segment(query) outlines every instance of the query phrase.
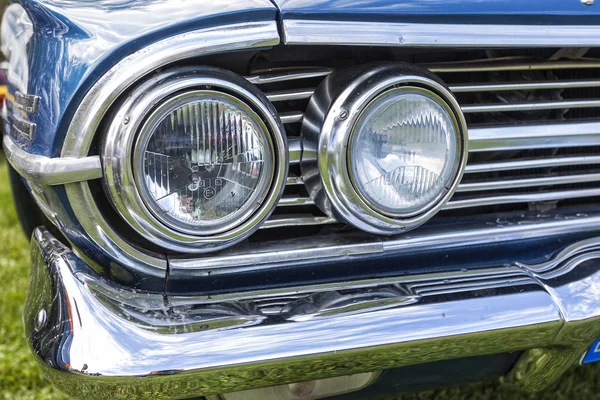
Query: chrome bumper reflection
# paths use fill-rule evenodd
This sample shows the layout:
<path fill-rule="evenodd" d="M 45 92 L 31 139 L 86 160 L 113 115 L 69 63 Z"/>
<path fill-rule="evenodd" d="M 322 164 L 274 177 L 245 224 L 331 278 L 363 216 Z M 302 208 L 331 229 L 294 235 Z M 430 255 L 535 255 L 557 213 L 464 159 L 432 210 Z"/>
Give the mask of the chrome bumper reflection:
<path fill-rule="evenodd" d="M 581 242 L 567 248 L 548 263 L 533 266 L 517 265 L 450 273 L 403 277 L 392 280 L 317 286 L 225 296 L 217 300 L 204 297 L 168 297 L 160 293 L 148 293 L 117 286 L 98 276 L 74 254 L 43 229 L 37 229 L 32 240 L 32 279 L 24 317 L 27 338 L 46 376 L 63 391 L 78 398 L 186 398 L 339 376 L 454 358 L 526 350 L 511 376 L 511 382 L 523 388 L 535 391 L 550 383 L 581 358 L 600 333 L 600 238 Z"/>

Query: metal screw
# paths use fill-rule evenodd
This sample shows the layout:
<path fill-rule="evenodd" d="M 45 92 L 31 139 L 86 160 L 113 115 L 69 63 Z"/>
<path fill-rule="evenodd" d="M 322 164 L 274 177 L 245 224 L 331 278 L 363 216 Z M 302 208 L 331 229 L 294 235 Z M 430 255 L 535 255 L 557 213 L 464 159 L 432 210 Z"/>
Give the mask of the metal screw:
<path fill-rule="evenodd" d="M 594 0 L 581 0 L 581 2 L 585 5 L 592 5 L 594 4 Z"/>
<path fill-rule="evenodd" d="M 38 331 L 42 329 L 46 326 L 47 320 L 47 315 L 46 311 L 44 309 L 40 310 L 35 321 L 35 325 L 34 326 L 36 331 Z"/>
<path fill-rule="evenodd" d="M 341 110 L 339 116 L 339 118 L 343 120 L 347 118 L 348 116 L 348 111 L 346 110 Z"/>

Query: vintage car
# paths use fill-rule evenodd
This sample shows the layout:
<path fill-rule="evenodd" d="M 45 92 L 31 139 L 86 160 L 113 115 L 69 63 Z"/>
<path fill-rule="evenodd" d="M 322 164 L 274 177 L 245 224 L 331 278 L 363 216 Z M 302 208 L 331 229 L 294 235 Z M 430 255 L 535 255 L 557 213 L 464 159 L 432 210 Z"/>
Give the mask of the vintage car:
<path fill-rule="evenodd" d="M 600 7 L 591 0 L 272 0 L 17 0 L 6 9 L 1 28 L 1 47 L 7 59 L 9 90 L 4 106 L 4 150 L 10 164 L 15 203 L 25 231 L 31 235 L 31 282 L 24 317 L 26 337 L 45 377 L 64 392 L 82 399 L 319 399 L 369 399 L 455 383 L 499 378 L 516 389 L 534 391 L 547 387 L 573 365 L 600 360 L 600 86 Z"/>

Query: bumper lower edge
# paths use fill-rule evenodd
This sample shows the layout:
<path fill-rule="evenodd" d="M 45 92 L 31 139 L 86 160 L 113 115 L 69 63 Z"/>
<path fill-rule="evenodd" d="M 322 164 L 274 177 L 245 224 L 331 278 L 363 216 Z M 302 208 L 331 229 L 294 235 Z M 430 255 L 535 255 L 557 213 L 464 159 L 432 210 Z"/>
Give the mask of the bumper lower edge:
<path fill-rule="evenodd" d="M 170 298 L 161 293 L 140 292 L 117 286 L 98 276 L 70 251 L 43 229 L 36 229 L 32 239 L 32 266 L 31 283 L 24 317 L 26 336 L 46 375 L 57 387 L 75 397 L 104 399 L 133 398 L 181 398 L 230 392 L 379 370 L 461 357 L 527 350 L 511 375 L 512 381 L 525 389 L 537 390 L 550 383 L 577 361 L 600 334 L 600 237 L 570 246 L 546 264 L 530 266 L 520 265 L 402 278 L 386 283 L 305 289 L 273 293 L 252 294 L 214 303 L 184 297 Z"/>

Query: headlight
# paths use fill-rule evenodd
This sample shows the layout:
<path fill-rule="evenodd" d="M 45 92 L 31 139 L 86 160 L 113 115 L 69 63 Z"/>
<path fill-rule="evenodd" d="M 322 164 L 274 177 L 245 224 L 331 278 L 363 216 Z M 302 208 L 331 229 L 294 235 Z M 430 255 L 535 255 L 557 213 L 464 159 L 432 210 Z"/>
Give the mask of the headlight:
<path fill-rule="evenodd" d="M 164 103 L 151 115 L 139 134 L 135 148 L 134 160 L 136 181 L 146 205 L 160 221 L 174 229 L 204 235 L 226 231 L 243 222 L 261 205 L 269 190 L 272 178 L 275 155 L 269 131 L 262 120 L 249 106 L 230 95 L 213 91 L 194 91 L 172 97 Z"/>
<path fill-rule="evenodd" d="M 431 92 L 415 87 L 402 87 L 390 90 L 380 95 L 368 104 L 358 118 L 350 137 L 348 157 L 350 177 L 358 192 L 372 208 L 384 214 L 394 216 L 408 216 L 417 214 L 445 193 L 453 178 L 455 167 L 460 157 L 458 150 L 460 146 L 452 112 L 440 97 Z"/>
<path fill-rule="evenodd" d="M 437 78 L 426 70 L 411 66 L 396 64 L 376 67 L 368 66 L 333 73 L 319 86 L 312 98 L 304 119 L 302 129 L 304 151 L 302 161 L 303 174 L 308 189 L 316 204 L 327 214 L 366 231 L 382 234 L 394 234 L 419 226 L 438 212 L 453 194 L 462 176 L 467 158 L 467 129 L 460 107 L 452 95 Z"/>
<path fill-rule="evenodd" d="M 263 94 L 242 78 L 227 71 L 214 68 L 182 68 L 162 73 L 162 79 L 154 79 L 135 88 L 130 96 L 117 106 L 103 143 L 103 163 L 106 181 L 105 187 L 117 212 L 142 236 L 165 249 L 187 252 L 199 252 L 216 250 L 238 242 L 253 233 L 275 208 L 285 184 L 287 169 L 287 145 L 282 125 L 273 108 Z"/>

